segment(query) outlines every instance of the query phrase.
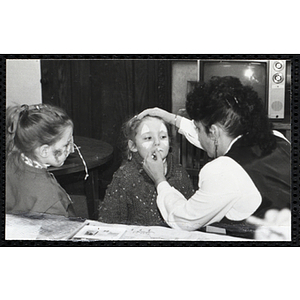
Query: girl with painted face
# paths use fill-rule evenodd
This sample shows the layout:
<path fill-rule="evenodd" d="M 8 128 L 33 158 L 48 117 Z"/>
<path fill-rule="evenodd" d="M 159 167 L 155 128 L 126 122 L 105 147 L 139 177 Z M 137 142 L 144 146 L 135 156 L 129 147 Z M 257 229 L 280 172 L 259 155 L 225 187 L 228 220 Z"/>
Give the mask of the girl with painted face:
<path fill-rule="evenodd" d="M 6 213 L 43 213 L 70 216 L 75 216 L 70 197 L 58 183 L 52 174 L 47 171 L 47 167 L 52 166 L 58 167 L 62 166 L 73 148 L 73 122 L 62 109 L 48 105 L 41 104 L 29 106 L 27 105 L 8 107 L 6 113 Z"/>
<path fill-rule="evenodd" d="M 147 116 L 141 119 L 134 117 L 123 126 L 126 143 L 126 160 L 116 172 L 110 185 L 108 186 L 104 200 L 100 205 L 99 210 L 99 221 L 109 223 L 117 223 L 150 226 L 167 226 L 157 207 L 156 202 L 157 192 L 155 186 L 150 178 L 143 169 L 143 161 L 149 152 L 155 158 L 158 152 L 163 161 L 163 171 L 170 185 L 181 191 L 186 196 L 193 194 L 193 190 L 192 185 L 187 173 L 181 166 L 174 163 L 171 153 L 169 153 L 170 145 L 170 139 L 166 123 L 161 118 Z"/>

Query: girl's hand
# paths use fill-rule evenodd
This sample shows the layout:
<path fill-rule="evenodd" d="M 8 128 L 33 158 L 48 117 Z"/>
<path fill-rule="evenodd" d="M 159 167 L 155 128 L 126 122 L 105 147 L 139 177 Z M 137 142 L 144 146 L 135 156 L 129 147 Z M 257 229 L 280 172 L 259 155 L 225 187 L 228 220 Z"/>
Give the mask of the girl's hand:
<path fill-rule="evenodd" d="M 156 186 L 161 182 L 166 180 L 165 176 L 164 175 L 164 167 L 161 155 L 159 151 L 155 151 L 153 154 L 153 152 L 149 152 L 145 158 L 144 160 L 143 167 L 146 172 L 151 179 L 152 179 Z"/>
<path fill-rule="evenodd" d="M 175 117 L 176 115 L 162 109 L 158 108 L 151 108 L 145 110 L 138 115 L 139 120 L 147 115 L 159 117 L 163 119 L 166 122 L 173 125 L 177 125 L 175 123 L 176 119 Z"/>

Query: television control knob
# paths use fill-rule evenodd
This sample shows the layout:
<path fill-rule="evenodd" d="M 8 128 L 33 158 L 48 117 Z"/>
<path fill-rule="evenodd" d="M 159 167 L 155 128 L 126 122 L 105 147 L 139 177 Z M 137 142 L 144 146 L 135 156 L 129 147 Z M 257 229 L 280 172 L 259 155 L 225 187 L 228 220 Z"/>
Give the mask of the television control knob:
<path fill-rule="evenodd" d="M 283 78 L 284 79 L 282 74 L 278 73 L 277 73 L 273 75 L 273 79 L 274 83 L 278 84 L 279 83 L 283 82 Z"/>
<path fill-rule="evenodd" d="M 283 68 L 283 63 L 279 61 L 276 61 L 274 64 L 274 69 L 277 70 L 282 70 Z"/>

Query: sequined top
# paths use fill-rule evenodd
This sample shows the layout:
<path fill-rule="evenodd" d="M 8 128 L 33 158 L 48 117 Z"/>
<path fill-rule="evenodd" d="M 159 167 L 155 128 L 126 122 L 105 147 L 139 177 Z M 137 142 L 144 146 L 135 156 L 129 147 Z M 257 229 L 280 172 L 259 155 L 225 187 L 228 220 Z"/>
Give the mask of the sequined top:
<path fill-rule="evenodd" d="M 142 164 L 142 158 L 138 153 L 134 153 L 132 160 L 124 163 L 114 174 L 111 184 L 108 186 L 104 200 L 99 207 L 99 221 L 107 223 L 113 223 L 137 225 L 152 226 L 167 226 L 160 213 L 156 203 L 157 193 L 155 186 L 153 182 L 143 169 Z M 187 198 L 191 197 L 194 192 L 193 187 L 188 174 L 182 166 L 174 163 L 172 155 L 169 153 L 167 160 L 168 170 L 166 176 L 167 181 L 179 191 Z"/>

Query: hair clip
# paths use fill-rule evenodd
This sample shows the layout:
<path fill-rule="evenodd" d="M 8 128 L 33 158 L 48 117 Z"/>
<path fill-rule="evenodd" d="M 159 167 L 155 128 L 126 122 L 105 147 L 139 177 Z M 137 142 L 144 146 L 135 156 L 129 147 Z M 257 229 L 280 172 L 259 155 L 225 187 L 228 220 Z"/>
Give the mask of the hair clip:
<path fill-rule="evenodd" d="M 24 105 L 21 105 L 20 113 L 24 111 L 25 111 L 29 110 L 29 106 L 26 104 L 22 104 Z"/>
<path fill-rule="evenodd" d="M 230 108 L 231 106 L 232 108 L 232 106 L 226 97 L 225 100 Z"/>
<path fill-rule="evenodd" d="M 230 95 L 233 99 L 234 100 L 236 105 L 239 105 L 239 99 L 238 101 L 237 97 Z M 225 99 L 225 100 L 229 106 L 230 107 L 232 108 L 233 106 L 230 101 L 226 98 Z"/>

